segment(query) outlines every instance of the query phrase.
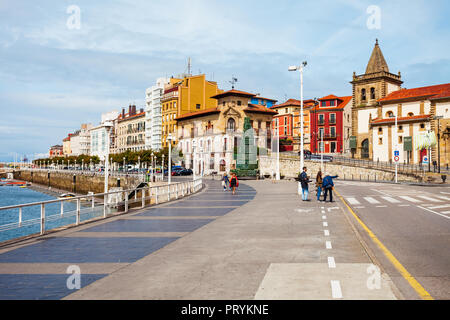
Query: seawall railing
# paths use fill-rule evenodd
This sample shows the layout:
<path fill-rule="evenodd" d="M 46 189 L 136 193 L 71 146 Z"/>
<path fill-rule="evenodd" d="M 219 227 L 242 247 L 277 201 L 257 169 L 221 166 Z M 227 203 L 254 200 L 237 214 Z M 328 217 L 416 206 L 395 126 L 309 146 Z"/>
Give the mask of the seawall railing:
<path fill-rule="evenodd" d="M 197 192 L 203 188 L 203 179 L 199 179 L 173 183 L 164 185 L 123 190 L 115 190 L 105 193 L 90 194 L 31 203 L 0 207 L 0 214 L 6 223 L 0 225 L 0 244 L 21 238 L 32 236 L 41 235 L 63 227 L 77 226 L 88 221 L 104 219 L 110 216 L 128 213 L 131 207 L 143 208 L 179 199 Z"/>

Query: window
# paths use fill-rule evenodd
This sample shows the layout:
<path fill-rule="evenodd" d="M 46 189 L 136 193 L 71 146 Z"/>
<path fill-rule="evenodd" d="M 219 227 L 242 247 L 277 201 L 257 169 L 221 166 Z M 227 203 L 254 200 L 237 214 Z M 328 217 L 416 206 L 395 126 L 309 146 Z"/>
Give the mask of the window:
<path fill-rule="evenodd" d="M 425 129 L 425 124 L 423 123 L 420 124 L 420 129 Z"/>
<path fill-rule="evenodd" d="M 366 89 L 362 89 L 361 92 L 361 100 L 364 101 L 366 100 Z"/>
<path fill-rule="evenodd" d="M 335 137 L 336 135 L 336 127 L 330 127 L 330 135 L 331 137 Z"/>
<path fill-rule="evenodd" d="M 375 88 L 373 87 L 370 88 L 371 99 L 375 99 Z"/>
<path fill-rule="evenodd" d="M 378 133 L 381 134 L 383 133 L 383 130 L 380 126 L 378 129 Z"/>
<path fill-rule="evenodd" d="M 196 109 L 200 109 L 201 105 L 200 104 L 196 104 Z"/>
<path fill-rule="evenodd" d="M 324 123 L 324 115 L 323 114 L 319 114 L 319 125 L 323 125 Z"/>
<path fill-rule="evenodd" d="M 321 107 L 326 107 L 326 101 L 321 101 Z"/>
<path fill-rule="evenodd" d="M 378 141 L 378 144 L 381 145 L 383 144 L 383 138 L 380 137 Z"/>
<path fill-rule="evenodd" d="M 335 106 L 335 101 L 333 100 L 331 101 L 330 102 L 329 106 Z"/>
<path fill-rule="evenodd" d="M 409 114 L 408 112 L 408 117 L 413 117 L 414 115 L 414 113 L 410 112 Z"/>
<path fill-rule="evenodd" d="M 400 136 L 398 138 L 398 143 L 401 143 L 399 144 L 403 143 L 403 138 L 404 137 Z"/>
<path fill-rule="evenodd" d="M 332 113 L 329 115 L 329 120 L 331 124 L 337 123 L 336 122 L 336 114 Z"/>
<path fill-rule="evenodd" d="M 287 115 L 288 112 L 288 108 L 285 108 L 285 112 Z"/>
<path fill-rule="evenodd" d="M 398 131 L 401 132 L 403 132 L 403 126 L 402 125 L 398 127 Z"/>
<path fill-rule="evenodd" d="M 387 113 L 386 111 L 386 118 L 389 118 L 394 116 L 393 112 L 392 111 L 388 111 Z"/>
<path fill-rule="evenodd" d="M 240 105 L 242 104 L 240 100 L 238 100 L 237 103 L 238 106 L 242 106 Z"/>
<path fill-rule="evenodd" d="M 234 119 L 233 118 L 229 118 L 227 122 L 227 129 L 233 131 L 235 131 L 236 127 L 236 124 Z"/>

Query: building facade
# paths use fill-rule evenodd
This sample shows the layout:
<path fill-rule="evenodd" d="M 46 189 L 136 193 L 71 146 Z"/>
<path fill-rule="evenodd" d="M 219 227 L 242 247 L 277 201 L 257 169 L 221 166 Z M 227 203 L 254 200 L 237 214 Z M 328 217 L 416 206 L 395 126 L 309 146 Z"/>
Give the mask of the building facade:
<path fill-rule="evenodd" d="M 211 97 L 217 100 L 218 105 L 215 107 L 182 115 L 176 118 L 178 130 L 178 147 L 184 155 L 184 165 L 200 174 L 202 167 L 205 174 L 213 172 L 223 173 L 235 168 L 236 162 L 234 154 L 243 137 L 244 119 L 249 118 L 254 133 L 255 145 L 262 149 L 270 149 L 271 143 L 271 128 L 272 118 L 277 112 L 263 106 L 251 104 L 251 99 L 257 95 L 246 92 L 235 90 L 231 90 Z M 194 149 L 195 151 L 195 163 L 194 160 Z"/>
<path fill-rule="evenodd" d="M 274 131 L 278 130 L 280 138 L 292 139 L 293 143 L 293 150 L 298 151 L 300 150 L 301 138 L 301 125 L 300 121 L 301 101 L 294 99 L 290 99 L 281 104 L 272 106 L 271 109 L 279 112 L 274 117 L 272 126 Z M 303 119 L 304 123 L 303 128 L 304 150 L 310 150 L 310 111 L 314 104 L 314 99 L 303 100 Z"/>
<path fill-rule="evenodd" d="M 70 145 L 71 153 L 70 155 L 74 156 L 85 155 L 89 155 L 90 153 L 90 134 L 89 130 L 92 128 L 92 124 L 88 123 L 90 124 L 82 124 L 80 129 L 73 133 L 70 137 Z"/>
<path fill-rule="evenodd" d="M 370 135 L 370 142 L 373 147 L 373 161 L 394 161 L 395 151 L 399 151 L 399 163 L 422 163 L 424 156 L 428 156 L 431 161 L 438 161 L 438 149 L 437 145 L 419 150 L 414 149 L 415 141 L 430 133 L 436 137 L 441 146 L 440 161 L 442 165 L 448 164 L 449 160 L 448 140 L 450 128 L 450 83 L 431 86 L 398 90 L 379 100 L 377 116 L 369 119 Z M 395 117 L 397 117 L 397 127 L 395 127 Z M 405 141 L 409 141 L 407 148 Z M 438 122 L 436 116 L 440 118 Z"/>
<path fill-rule="evenodd" d="M 104 162 L 106 155 L 112 153 L 115 149 L 115 135 L 114 137 L 115 128 L 114 126 L 119 114 L 117 111 L 112 111 L 107 113 L 102 114 L 102 119 L 100 125 L 97 126 L 90 129 L 91 146 L 90 155 L 93 156 L 98 156 L 100 160 Z M 109 133 L 109 151 L 108 148 L 108 135 Z M 108 126 L 112 124 L 112 127 Z"/>
<path fill-rule="evenodd" d="M 68 134 L 68 136 L 67 137 L 63 139 L 63 152 L 64 156 L 70 156 L 72 152 L 71 149 L 70 142 L 70 138 L 72 134 Z"/>
<path fill-rule="evenodd" d="M 49 158 L 62 157 L 64 155 L 63 150 L 63 146 L 61 145 L 55 145 L 51 147 L 49 151 Z"/>
<path fill-rule="evenodd" d="M 181 78 L 171 79 L 171 83 L 165 87 L 162 103 L 162 147 L 168 147 L 167 135 L 170 134 L 175 138 L 171 143 L 175 146 L 177 136 L 176 132 L 177 128 L 177 123 L 175 120 L 178 116 L 211 108 L 217 107 L 217 100 L 211 97 L 221 92 L 218 87 L 216 82 L 206 80 L 206 76 L 202 74 L 193 76 L 187 75 Z"/>
<path fill-rule="evenodd" d="M 145 146 L 147 150 L 160 150 L 162 147 L 162 101 L 164 93 L 164 88 L 170 84 L 172 79 L 163 78 L 159 78 L 154 86 L 146 90 L 146 119 Z"/>
<path fill-rule="evenodd" d="M 329 153 L 333 154 L 338 153 L 344 153 L 348 150 L 351 125 L 347 125 L 351 120 L 351 116 L 352 96 L 338 97 L 334 95 L 329 95 L 322 98 L 318 99 L 318 103 L 310 110 L 311 128 L 310 136 L 311 138 L 311 153 Z"/>
<path fill-rule="evenodd" d="M 120 153 L 128 151 L 138 151 L 145 150 L 145 115 L 146 113 L 142 107 L 137 113 L 135 105 L 130 105 L 127 113 L 125 113 L 125 108 L 122 109 L 122 113 L 118 116 L 117 120 L 117 124 L 115 127 L 115 153 Z"/>

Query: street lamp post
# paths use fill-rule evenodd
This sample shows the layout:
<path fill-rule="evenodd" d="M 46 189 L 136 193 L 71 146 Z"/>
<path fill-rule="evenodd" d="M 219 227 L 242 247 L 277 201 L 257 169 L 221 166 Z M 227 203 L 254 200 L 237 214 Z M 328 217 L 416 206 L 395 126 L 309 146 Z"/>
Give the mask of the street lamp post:
<path fill-rule="evenodd" d="M 107 132 L 106 137 L 106 145 L 105 164 L 105 171 L 104 192 L 106 193 L 108 192 L 109 172 L 109 152 L 110 134 L 110 130 L 112 126 L 112 123 L 108 121 L 107 120 L 104 124 L 105 127 Z"/>
<path fill-rule="evenodd" d="M 162 181 L 164 181 L 164 160 L 165 156 L 163 153 L 162 157 L 161 172 L 162 177 Z"/>
<path fill-rule="evenodd" d="M 395 142 L 394 147 L 395 145 L 395 151 L 399 150 L 398 149 L 398 127 L 397 125 L 398 121 L 398 117 L 396 113 L 395 116 L 393 115 L 390 116 L 393 117 L 395 117 Z M 398 163 L 394 158 L 395 164 L 395 183 L 398 183 Z"/>
<path fill-rule="evenodd" d="M 195 182 L 196 178 L 196 146 L 193 141 L 192 149 L 193 151 L 192 150 L 193 164 L 193 179 Z"/>
<path fill-rule="evenodd" d="M 303 170 L 304 164 L 304 124 L 303 103 L 303 68 L 308 64 L 305 60 L 300 66 L 292 66 L 287 69 L 290 71 L 300 71 L 300 95 L 301 99 L 300 120 L 300 135 L 301 133 L 300 140 L 300 172 L 304 171 Z M 300 195 L 302 191 L 301 188 L 301 183 L 299 180 L 298 185 L 298 194 Z"/>
<path fill-rule="evenodd" d="M 167 138 L 169 142 L 169 146 L 168 161 L 168 184 L 172 183 L 171 182 L 171 147 L 173 136 L 169 133 L 168 137 Z"/>
<path fill-rule="evenodd" d="M 436 116 L 432 119 L 434 119 L 438 121 L 437 128 L 438 147 L 438 173 L 440 173 L 440 168 L 441 164 L 440 159 L 440 120 L 441 118 L 442 120 L 443 116 Z"/>

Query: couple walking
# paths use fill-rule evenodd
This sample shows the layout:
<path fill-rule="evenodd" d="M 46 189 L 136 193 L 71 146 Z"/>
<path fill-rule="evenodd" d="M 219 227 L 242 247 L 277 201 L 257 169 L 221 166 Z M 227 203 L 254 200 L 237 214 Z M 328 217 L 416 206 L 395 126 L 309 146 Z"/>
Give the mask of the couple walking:
<path fill-rule="evenodd" d="M 330 196 L 330 203 L 333 199 L 332 191 L 334 186 L 333 180 L 339 176 L 332 176 L 326 175 L 322 179 L 322 173 L 323 172 L 319 171 L 316 176 L 317 196 L 317 201 L 321 201 L 320 196 L 324 189 L 324 202 L 326 202 L 328 192 Z M 305 166 L 302 173 L 299 176 L 299 180 L 301 184 L 302 190 L 302 201 L 309 201 L 308 196 L 309 192 L 308 187 L 308 183 L 312 182 L 307 175 L 307 169 Z"/>
<path fill-rule="evenodd" d="M 222 185 L 225 191 L 227 190 L 227 186 L 229 186 L 229 190 L 231 190 L 233 195 L 235 194 L 235 191 L 238 186 L 239 186 L 239 182 L 235 173 L 232 173 L 231 180 L 229 180 L 227 173 L 224 173 L 222 177 Z"/>

